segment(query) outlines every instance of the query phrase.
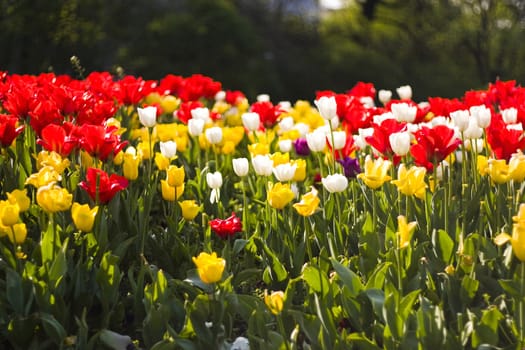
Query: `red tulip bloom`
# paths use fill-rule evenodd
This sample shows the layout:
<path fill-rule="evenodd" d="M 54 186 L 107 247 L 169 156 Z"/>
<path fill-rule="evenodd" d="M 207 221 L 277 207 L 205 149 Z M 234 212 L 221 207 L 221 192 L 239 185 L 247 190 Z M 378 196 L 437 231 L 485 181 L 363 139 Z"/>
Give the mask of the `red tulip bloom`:
<path fill-rule="evenodd" d="M 114 174 L 109 175 L 101 169 L 93 168 L 88 168 L 86 176 L 86 181 L 79 182 L 79 186 L 87 192 L 91 199 L 98 203 L 105 204 L 109 202 L 119 191 L 126 189 L 128 185 L 128 181 L 125 177 Z"/>
<path fill-rule="evenodd" d="M 120 103 L 127 105 L 136 105 L 145 97 L 154 90 L 156 86 L 156 82 L 149 80 L 144 80 L 140 77 L 129 76 L 126 76 L 115 84 L 115 93 Z"/>
<path fill-rule="evenodd" d="M 400 132 L 406 130 L 406 123 L 401 123 L 394 119 L 386 119 L 380 123 L 382 124 L 371 124 L 374 130 L 373 135 L 365 138 L 366 142 L 380 153 L 387 158 L 394 158 L 394 162 L 399 161 L 400 157 L 396 155 L 394 151 L 392 150 L 389 138 L 391 134 Z"/>
<path fill-rule="evenodd" d="M 374 98 L 376 94 L 376 90 L 373 83 L 358 82 L 351 90 L 347 91 L 347 94 L 350 95 L 358 97 L 369 97 L 373 99 Z"/>
<path fill-rule="evenodd" d="M 10 115 L 0 114 L 0 147 L 9 147 L 13 142 L 16 137 L 24 130 L 25 126 L 23 125 L 17 127 L 18 118 Z"/>
<path fill-rule="evenodd" d="M 185 124 L 188 124 L 188 120 L 193 118 L 192 117 L 191 111 L 196 108 L 201 108 L 205 106 L 199 101 L 192 101 L 188 102 L 182 102 L 179 108 L 174 114 L 175 117 L 181 122 Z"/>
<path fill-rule="evenodd" d="M 519 150 L 525 150 L 525 139 L 523 136 L 523 130 L 508 129 L 500 114 L 496 114 L 492 119 L 490 124 L 486 131 L 487 141 L 496 159 L 504 159 L 507 161 L 511 158 L 512 154 L 517 152 Z"/>
<path fill-rule="evenodd" d="M 225 239 L 233 236 L 237 233 L 242 231 L 242 223 L 240 219 L 233 212 L 232 215 L 226 219 L 215 219 L 210 221 L 210 226 L 212 229 L 220 238 Z"/>
<path fill-rule="evenodd" d="M 176 91 L 182 101 L 186 102 L 189 101 L 196 101 L 202 98 L 210 99 L 214 98 L 217 93 L 221 90 L 222 86 L 220 82 L 215 81 L 211 78 L 200 74 L 195 74 L 190 77 L 186 78 L 180 85 L 178 91 Z"/>
<path fill-rule="evenodd" d="M 237 90 L 233 91 L 229 90 L 227 90 L 225 94 L 225 101 L 229 104 L 235 106 L 242 102 L 246 97 L 245 96 L 241 91 Z"/>
<path fill-rule="evenodd" d="M 111 155 L 115 155 L 121 151 L 127 144 L 127 140 L 122 142 L 119 135 L 115 133 L 117 128 L 113 126 L 93 125 L 86 124 L 81 127 L 78 127 L 76 131 L 79 135 L 80 139 L 80 144 L 83 149 L 92 156 L 104 161 Z"/>
<path fill-rule="evenodd" d="M 280 106 L 274 106 L 269 100 L 264 102 L 256 102 L 251 105 L 250 110 L 252 112 L 258 113 L 260 117 L 261 125 L 265 128 L 271 128 L 276 124 L 277 120 L 281 114 L 285 112 Z"/>
<path fill-rule="evenodd" d="M 77 138 L 71 135 L 73 125 L 67 122 L 64 126 L 55 124 L 50 124 L 43 128 L 41 132 L 41 137 L 37 140 L 37 144 L 41 145 L 45 150 L 49 151 L 53 151 L 60 154 L 63 157 L 67 157 L 78 144 Z"/>
<path fill-rule="evenodd" d="M 428 171 L 433 171 L 434 164 L 438 164 L 443 160 L 461 144 L 461 140 L 455 136 L 454 130 L 444 125 L 440 125 L 430 128 L 424 126 L 414 133 L 417 143 L 411 146 L 410 152 L 414 158 L 415 163 L 416 165 L 425 167 Z"/>

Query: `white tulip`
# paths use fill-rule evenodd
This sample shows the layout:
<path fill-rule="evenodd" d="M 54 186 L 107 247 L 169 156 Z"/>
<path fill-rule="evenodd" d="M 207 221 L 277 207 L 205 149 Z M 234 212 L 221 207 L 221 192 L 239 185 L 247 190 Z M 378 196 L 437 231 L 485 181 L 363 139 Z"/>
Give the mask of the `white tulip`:
<path fill-rule="evenodd" d="M 319 152 L 324 150 L 326 145 L 326 133 L 321 130 L 317 129 L 313 132 L 306 134 L 306 138 L 309 149 L 314 152 Z"/>
<path fill-rule="evenodd" d="M 329 96 L 323 96 L 317 100 L 314 101 L 315 104 L 320 114 L 324 119 L 329 120 L 333 119 L 333 118 L 337 117 L 337 103 L 335 97 L 333 96 L 327 97 Z"/>
<path fill-rule="evenodd" d="M 177 150 L 177 145 L 175 141 L 171 141 L 164 142 L 160 142 L 160 148 L 161 154 L 165 157 L 169 159 L 175 157 Z"/>
<path fill-rule="evenodd" d="M 294 121 L 293 117 L 284 117 L 279 123 L 280 128 L 282 132 L 286 132 L 292 130 L 292 129 L 294 126 Z"/>
<path fill-rule="evenodd" d="M 272 174 L 273 170 L 273 160 L 270 159 L 269 156 L 265 155 L 256 155 L 252 160 L 252 165 L 257 175 L 264 176 L 269 176 Z"/>
<path fill-rule="evenodd" d="M 294 124 L 294 129 L 298 131 L 301 138 L 304 138 L 306 135 L 310 130 L 310 126 L 307 124 L 301 122 Z"/>
<path fill-rule="evenodd" d="M 216 93 L 214 97 L 215 101 L 220 102 L 220 101 L 224 101 L 226 97 L 226 92 L 222 90 Z"/>
<path fill-rule="evenodd" d="M 273 167 L 273 173 L 277 180 L 281 182 L 285 182 L 290 181 L 292 180 L 295 174 L 297 168 L 297 164 L 283 163 L 285 164 L 280 164 L 275 167 Z"/>
<path fill-rule="evenodd" d="M 210 113 L 208 108 L 203 107 L 199 107 L 191 110 L 192 119 L 200 119 L 206 121 L 204 122 L 208 122 L 210 119 Z"/>
<path fill-rule="evenodd" d="M 475 118 L 469 118 L 469 121 L 467 129 L 463 132 L 464 137 L 468 139 L 475 139 L 480 138 L 483 134 L 483 130 L 482 128 L 478 126 L 478 120 Z"/>
<path fill-rule="evenodd" d="M 484 105 L 479 105 L 481 106 L 472 106 L 469 110 L 471 115 L 475 117 L 477 120 L 478 126 L 482 128 L 486 128 L 490 125 L 491 117 L 491 110 Z"/>
<path fill-rule="evenodd" d="M 398 132 L 396 133 L 392 133 L 389 137 L 389 139 L 390 145 L 395 154 L 399 156 L 405 156 L 408 152 L 410 148 L 411 136 L 411 134 L 407 132 Z"/>
<path fill-rule="evenodd" d="M 215 172 L 213 173 L 207 173 L 206 179 L 208 186 L 212 189 L 210 197 L 210 201 L 213 205 L 213 203 L 218 203 L 218 202 L 220 198 L 220 188 L 222 185 L 223 181 L 222 174 L 219 172 Z"/>
<path fill-rule="evenodd" d="M 400 122 L 412 122 L 415 120 L 417 113 L 417 107 L 415 106 L 410 106 L 409 104 L 402 102 L 404 103 L 396 103 L 391 105 L 391 110 L 396 120 Z"/>
<path fill-rule="evenodd" d="M 243 113 L 241 117 L 243 124 L 245 128 L 251 131 L 255 131 L 259 129 L 260 123 L 260 117 L 258 113 L 254 112 L 245 112 L 247 113 Z"/>
<path fill-rule="evenodd" d="M 223 137 L 223 132 L 221 127 L 212 127 L 208 129 L 206 129 L 205 134 L 208 141 L 211 145 L 217 144 L 221 142 Z"/>
<path fill-rule="evenodd" d="M 156 121 L 157 107 L 153 106 L 147 106 L 149 107 L 142 108 L 138 107 L 137 110 L 139 118 L 141 124 L 147 127 L 152 127 L 156 125 Z"/>
<path fill-rule="evenodd" d="M 378 93 L 378 98 L 380 102 L 384 105 L 386 105 L 391 100 L 392 96 L 392 91 L 388 90 L 386 90 L 381 89 Z"/>
<path fill-rule="evenodd" d="M 232 159 L 233 168 L 236 175 L 242 177 L 247 175 L 249 170 L 249 163 L 247 158 L 234 158 L 236 159 Z"/>
<path fill-rule="evenodd" d="M 465 110 L 458 110 L 453 112 L 452 113 L 451 111 L 450 116 L 454 124 L 460 132 L 463 132 L 468 128 L 469 124 L 470 115 L 469 111 Z"/>
<path fill-rule="evenodd" d="M 397 88 L 396 91 L 401 100 L 410 100 L 412 97 L 412 89 L 410 85 L 405 85 Z"/>
<path fill-rule="evenodd" d="M 322 183 L 325 189 L 331 193 L 341 192 L 345 190 L 347 188 L 348 184 L 348 180 L 345 175 L 339 174 L 334 174 L 332 175 L 328 175 L 327 177 L 323 178 L 322 179 Z"/>
<path fill-rule="evenodd" d="M 501 111 L 501 113 L 503 120 L 506 124 L 515 124 L 517 121 L 517 109 L 513 107 L 506 109 Z"/>
<path fill-rule="evenodd" d="M 270 96 L 267 94 L 259 94 L 256 98 L 257 102 L 270 102 Z"/>
<path fill-rule="evenodd" d="M 291 151 L 293 146 L 292 140 L 288 139 L 283 139 L 285 140 L 280 140 L 278 143 L 280 151 L 280 152 L 285 153 L 287 153 Z"/>
<path fill-rule="evenodd" d="M 360 98 L 360 103 L 366 108 L 371 108 L 375 107 L 375 104 L 373 98 L 369 96 L 364 96 Z"/>
<path fill-rule="evenodd" d="M 337 150 L 341 149 L 345 146 L 346 142 L 346 139 L 347 135 L 345 131 L 334 131 L 331 135 L 327 135 L 327 138 L 330 145 L 333 149 Z"/>
<path fill-rule="evenodd" d="M 198 136 L 202 134 L 205 122 L 204 120 L 198 119 L 189 119 L 188 122 L 188 131 L 191 136 Z"/>

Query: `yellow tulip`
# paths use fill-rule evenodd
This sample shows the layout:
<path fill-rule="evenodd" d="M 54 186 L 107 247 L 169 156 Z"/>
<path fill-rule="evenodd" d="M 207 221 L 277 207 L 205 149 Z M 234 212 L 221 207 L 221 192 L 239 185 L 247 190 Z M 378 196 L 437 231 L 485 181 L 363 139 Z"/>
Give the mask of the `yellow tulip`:
<path fill-rule="evenodd" d="M 139 166 L 141 162 L 141 157 L 133 152 L 130 152 L 126 151 L 125 153 L 124 151 L 123 170 L 123 174 L 126 179 L 131 180 L 135 180 L 138 178 L 139 172 Z"/>
<path fill-rule="evenodd" d="M 264 297 L 264 301 L 267 306 L 274 315 L 278 315 L 282 312 L 284 305 L 284 293 L 281 291 L 275 291 L 270 294 L 268 294 L 267 290 L 265 290 Z"/>
<path fill-rule="evenodd" d="M 256 156 L 257 155 L 264 155 L 269 154 L 269 152 L 270 148 L 268 144 L 264 143 L 256 143 L 248 145 L 248 149 L 252 157 Z"/>
<path fill-rule="evenodd" d="M 154 142 L 142 141 L 137 146 L 137 153 L 145 160 L 149 160 L 150 158 L 150 156 L 151 148 L 153 148 L 154 144 Z M 151 143 L 151 147 L 150 146 Z"/>
<path fill-rule="evenodd" d="M 489 166 L 487 157 L 482 155 L 478 155 L 477 158 L 477 167 L 478 173 L 482 176 L 484 176 L 488 174 L 488 168 Z"/>
<path fill-rule="evenodd" d="M 197 257 L 193 257 L 192 260 L 196 266 L 200 279 L 205 283 L 211 284 L 220 281 L 222 277 L 226 265 L 226 261 L 224 259 L 217 257 L 217 255 L 214 251 L 211 255 L 202 251 Z"/>
<path fill-rule="evenodd" d="M 283 209 L 295 196 L 291 189 L 289 184 L 283 184 L 279 182 L 275 184 L 271 184 L 267 195 L 267 199 L 272 207 L 278 209 Z"/>
<path fill-rule="evenodd" d="M 357 175 L 357 177 L 363 181 L 368 187 L 372 189 L 376 189 L 382 186 L 386 182 L 392 178 L 387 174 L 390 168 L 392 163 L 390 161 L 379 158 L 374 161 L 368 155 L 365 160 L 364 171 L 363 173 Z"/>
<path fill-rule="evenodd" d="M 25 181 L 26 186 L 28 184 L 32 185 L 37 188 L 51 184 L 61 180 L 60 174 L 51 166 L 45 166 L 40 169 L 38 173 L 31 174 Z"/>
<path fill-rule="evenodd" d="M 170 187 L 176 187 L 180 186 L 184 183 L 185 175 L 184 167 L 170 166 L 169 166 L 167 170 L 167 178 L 166 180 Z"/>
<path fill-rule="evenodd" d="M 159 170 L 167 170 L 170 164 L 170 159 L 166 157 L 159 152 L 156 152 L 155 157 L 155 163 L 156 165 Z"/>
<path fill-rule="evenodd" d="M 398 230 L 396 233 L 397 237 L 398 235 L 399 243 L 399 247 L 400 249 L 408 247 L 413 232 L 417 224 L 416 222 L 412 222 L 408 223 L 406 217 L 402 215 L 401 215 L 397 217 L 398 221 Z"/>
<path fill-rule="evenodd" d="M 302 159 L 296 159 L 289 162 L 293 165 L 296 164 L 296 170 L 294 176 L 292 180 L 296 182 L 301 182 L 305 180 L 306 176 L 306 160 Z"/>
<path fill-rule="evenodd" d="M 14 244 L 18 245 L 23 244 L 27 236 L 27 229 L 25 223 L 19 223 L 14 225 L 7 231 L 7 235 L 10 241 Z"/>
<path fill-rule="evenodd" d="M 170 186 L 166 180 L 161 180 L 161 190 L 163 199 L 167 201 L 174 201 L 181 197 L 184 191 L 184 183 L 178 187 Z"/>
<path fill-rule="evenodd" d="M 171 95 L 165 95 L 167 96 L 162 96 L 160 100 L 160 106 L 164 112 L 164 113 L 171 114 L 176 110 L 180 103 L 180 100 L 175 97 Z"/>
<path fill-rule="evenodd" d="M 181 207 L 182 211 L 182 215 L 185 220 L 190 221 L 194 219 L 196 217 L 200 210 L 200 206 L 198 205 L 197 204 L 195 200 L 185 200 L 181 202 L 178 203 Z"/>
<path fill-rule="evenodd" d="M 273 166 L 275 167 L 282 164 L 286 164 L 290 162 L 289 157 L 289 153 L 286 153 L 276 152 L 270 155 L 270 158 L 273 162 Z"/>
<path fill-rule="evenodd" d="M 509 180 L 509 167 L 504 159 L 490 159 L 488 162 L 488 173 L 491 179 L 494 183 L 501 184 L 507 183 Z"/>
<path fill-rule="evenodd" d="M 403 195 L 410 196 L 414 195 L 420 199 L 424 199 L 426 191 L 427 186 L 425 182 L 425 178 L 426 170 L 424 167 L 420 167 L 414 166 L 407 170 L 404 164 L 401 164 L 398 169 L 398 179 L 391 181 L 398 189 Z"/>
<path fill-rule="evenodd" d="M 312 186 L 312 190 L 301 197 L 301 201 L 292 205 L 300 215 L 305 216 L 309 216 L 314 214 L 319 205 L 320 201 L 319 197 L 317 195 L 318 191 Z"/>
<path fill-rule="evenodd" d="M 13 204 L 8 201 L 0 201 L 0 221 L 2 225 L 7 227 L 12 226 L 18 223 L 19 219 L 19 215 L 20 209 L 17 203 Z"/>
<path fill-rule="evenodd" d="M 65 169 L 70 166 L 70 162 L 68 158 L 63 159 L 60 154 L 53 151 L 50 152 L 46 151 L 40 151 L 37 157 L 37 169 L 41 170 L 40 169 L 46 166 L 50 166 L 54 169 L 61 175 Z"/>
<path fill-rule="evenodd" d="M 76 202 L 71 206 L 71 213 L 72 217 L 75 227 L 81 231 L 86 232 L 91 232 L 98 210 L 98 206 L 96 206 L 91 210 L 88 204 L 82 205 Z"/>
<path fill-rule="evenodd" d="M 30 199 L 27 195 L 27 192 L 24 188 L 23 190 L 16 189 L 11 192 L 7 192 L 7 197 L 8 201 L 12 204 L 17 204 L 20 210 L 20 212 L 24 212 L 29 209 L 30 205 Z"/>
<path fill-rule="evenodd" d="M 517 153 L 512 155 L 512 156 L 509 161 L 509 178 L 514 181 L 519 182 L 523 182 L 525 178 L 525 155 L 520 151 Z"/>
<path fill-rule="evenodd" d="M 512 237 L 505 233 L 502 233 L 495 237 L 494 240 L 496 245 L 501 245 L 506 243 L 510 241 L 515 255 L 520 261 L 525 262 L 525 204 L 520 204 L 518 215 L 514 216 L 513 219 L 514 223 L 513 226 Z"/>
<path fill-rule="evenodd" d="M 37 201 L 38 205 L 42 207 L 43 210 L 49 213 L 53 213 L 67 210 L 71 207 L 72 201 L 73 196 L 65 189 L 53 184 L 51 184 L 46 186 L 40 187 L 37 192 Z"/>

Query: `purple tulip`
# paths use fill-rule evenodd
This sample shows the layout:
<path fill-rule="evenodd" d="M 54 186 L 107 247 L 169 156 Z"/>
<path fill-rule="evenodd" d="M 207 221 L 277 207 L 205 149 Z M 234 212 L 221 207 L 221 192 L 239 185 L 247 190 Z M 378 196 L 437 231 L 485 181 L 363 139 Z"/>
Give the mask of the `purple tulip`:
<path fill-rule="evenodd" d="M 307 156 L 310 154 L 310 150 L 307 143 L 307 140 L 303 138 L 299 138 L 295 140 L 294 144 L 295 150 L 297 154 L 303 156 Z"/>
<path fill-rule="evenodd" d="M 337 161 L 343 166 L 345 176 L 349 178 L 355 178 L 357 174 L 361 173 L 361 169 L 357 158 L 352 158 L 347 156 L 342 159 L 338 159 Z"/>

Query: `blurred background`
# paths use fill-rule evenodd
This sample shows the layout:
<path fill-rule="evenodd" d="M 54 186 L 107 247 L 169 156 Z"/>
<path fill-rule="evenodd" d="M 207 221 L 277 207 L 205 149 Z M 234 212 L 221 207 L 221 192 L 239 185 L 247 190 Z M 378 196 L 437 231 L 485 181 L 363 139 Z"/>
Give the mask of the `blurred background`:
<path fill-rule="evenodd" d="M 468 89 L 482 89 L 497 79 L 525 82 L 525 1 L 521 0 L 111 0 L 0 0 L 0 71 L 35 74 L 48 71 L 71 74 L 78 78 L 82 74 L 72 68 L 69 57 L 77 55 L 86 74 L 92 71 L 117 71 L 158 80 L 168 73 L 185 76 L 197 73 L 207 75 L 223 83 L 223 89 L 242 90 L 252 102 L 258 93 L 269 93 L 272 101 L 304 99 L 312 101 L 317 90 L 347 91 L 358 81 L 371 82 L 379 89 L 392 89 L 407 84 L 412 85 L 415 100 L 423 100 L 430 96 L 459 97 Z"/>

